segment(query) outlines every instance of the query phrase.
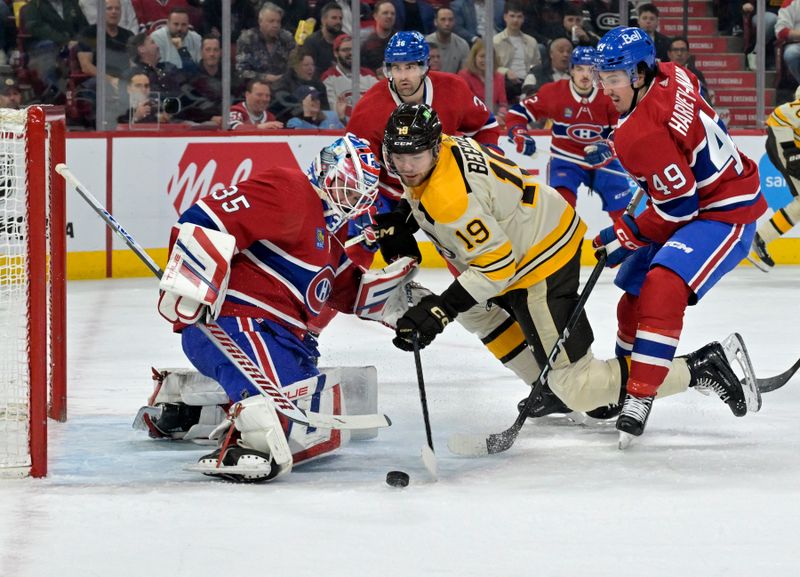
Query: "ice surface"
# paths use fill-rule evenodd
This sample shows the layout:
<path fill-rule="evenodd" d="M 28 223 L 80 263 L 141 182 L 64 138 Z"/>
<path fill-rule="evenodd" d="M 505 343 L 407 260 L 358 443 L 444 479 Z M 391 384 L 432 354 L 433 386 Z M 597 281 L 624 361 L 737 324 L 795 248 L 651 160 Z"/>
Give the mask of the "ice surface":
<path fill-rule="evenodd" d="M 151 391 L 150 367 L 186 366 L 177 338 L 155 312 L 156 281 L 148 279 L 73 282 L 69 286 L 69 422 L 50 427 L 50 474 L 48 479 L 0 481 L 0 575 L 6 577 L 180 577 L 543 576 L 604 575 L 650 577 L 798 575 L 800 554 L 795 548 L 800 525 L 800 377 L 765 397 L 762 412 L 737 420 L 718 399 L 691 392 L 656 402 L 646 434 L 624 453 L 617 450 L 614 426 L 579 427 L 554 420 L 526 424 L 514 446 L 506 453 L 475 459 L 457 457 L 447 452 L 446 439 L 455 432 L 498 432 L 510 426 L 526 388 L 487 354 L 478 341 L 454 323 L 422 355 L 440 481 L 431 484 L 419 455 L 425 439 L 412 354 L 395 350 L 385 328 L 340 315 L 323 335 L 321 347 L 324 365 L 377 365 L 380 385 L 379 406 L 395 423 L 373 440 L 352 443 L 335 456 L 299 467 L 285 479 L 261 486 L 228 485 L 181 469 L 208 450 L 196 445 L 156 441 L 131 428 L 132 419 Z M 800 355 L 800 268 L 781 267 L 767 275 L 752 269 L 737 270 L 687 314 L 679 355 L 736 330 L 743 334 L 759 376 L 779 373 Z M 597 357 L 613 355 L 617 291 L 606 271 L 589 301 Z M 389 488 L 384 481 L 387 470 L 408 471 L 412 482 L 407 489 Z M 445 271 L 423 270 L 418 280 L 438 291 L 449 281 Z"/>

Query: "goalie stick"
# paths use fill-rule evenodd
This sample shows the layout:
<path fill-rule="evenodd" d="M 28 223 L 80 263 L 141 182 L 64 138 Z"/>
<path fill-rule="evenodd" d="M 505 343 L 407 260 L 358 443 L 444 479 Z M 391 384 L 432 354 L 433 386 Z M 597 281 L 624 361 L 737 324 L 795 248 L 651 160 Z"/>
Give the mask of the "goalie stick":
<path fill-rule="evenodd" d="M 305 426 L 328 429 L 367 429 L 390 426 L 391 422 L 386 415 L 373 414 L 361 415 L 331 415 L 302 410 L 289 400 L 278 386 L 265 376 L 262 372 L 220 326 L 211 319 L 204 323 L 195 323 L 198 328 L 227 359 L 233 363 L 241 373 L 259 392 L 273 401 L 276 410 L 292 421 Z M 101 218 L 127 245 L 142 261 L 152 273 L 160 279 L 164 272 L 136 241 L 80 182 L 64 163 L 56 165 L 56 171 L 77 190 L 80 195 Z"/>

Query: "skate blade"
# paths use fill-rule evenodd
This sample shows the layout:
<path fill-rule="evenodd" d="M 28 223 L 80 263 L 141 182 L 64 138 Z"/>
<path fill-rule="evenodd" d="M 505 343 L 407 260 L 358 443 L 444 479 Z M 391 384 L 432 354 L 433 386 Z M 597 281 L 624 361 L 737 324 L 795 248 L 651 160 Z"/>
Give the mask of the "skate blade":
<path fill-rule="evenodd" d="M 759 257 L 752 253 L 745 258 L 754 266 L 754 267 L 765 273 L 769 273 L 772 267 L 765 263 L 766 262 L 761 261 Z"/>
<path fill-rule="evenodd" d="M 628 448 L 632 442 L 635 436 L 629 433 L 622 431 L 619 432 L 618 449 L 620 450 L 624 450 Z"/>
<path fill-rule="evenodd" d="M 741 382 L 748 413 L 760 411 L 762 403 L 761 393 L 758 386 L 751 360 L 743 340 L 739 333 L 734 333 L 729 336 L 721 343 L 727 359 L 732 368 L 739 367 L 744 375 L 736 375 L 740 377 L 744 376 Z"/>

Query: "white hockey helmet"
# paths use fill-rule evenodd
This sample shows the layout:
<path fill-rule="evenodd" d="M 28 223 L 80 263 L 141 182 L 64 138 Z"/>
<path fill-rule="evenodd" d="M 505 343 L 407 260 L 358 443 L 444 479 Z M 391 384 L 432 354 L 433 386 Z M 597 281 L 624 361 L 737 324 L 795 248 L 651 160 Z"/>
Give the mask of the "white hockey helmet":
<path fill-rule="evenodd" d="M 380 167 L 366 140 L 360 139 L 350 132 L 343 137 L 339 138 L 319 152 L 308 171 L 309 180 L 321 192 L 321 196 L 331 210 L 342 219 L 351 219 L 366 212 L 377 198 L 377 186 L 380 173 Z"/>

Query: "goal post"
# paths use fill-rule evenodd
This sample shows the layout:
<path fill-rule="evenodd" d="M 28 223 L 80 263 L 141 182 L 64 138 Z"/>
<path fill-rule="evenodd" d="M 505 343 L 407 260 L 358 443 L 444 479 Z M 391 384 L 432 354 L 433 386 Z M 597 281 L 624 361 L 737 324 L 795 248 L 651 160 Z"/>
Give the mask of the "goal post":
<path fill-rule="evenodd" d="M 56 175 L 54 168 L 65 156 L 63 117 L 46 111 L 46 107 L 30 107 L 23 110 L 0 109 L 0 476 L 44 476 L 47 472 L 47 416 L 62 420 L 66 419 L 65 250 L 65 192 L 62 179 Z"/>

